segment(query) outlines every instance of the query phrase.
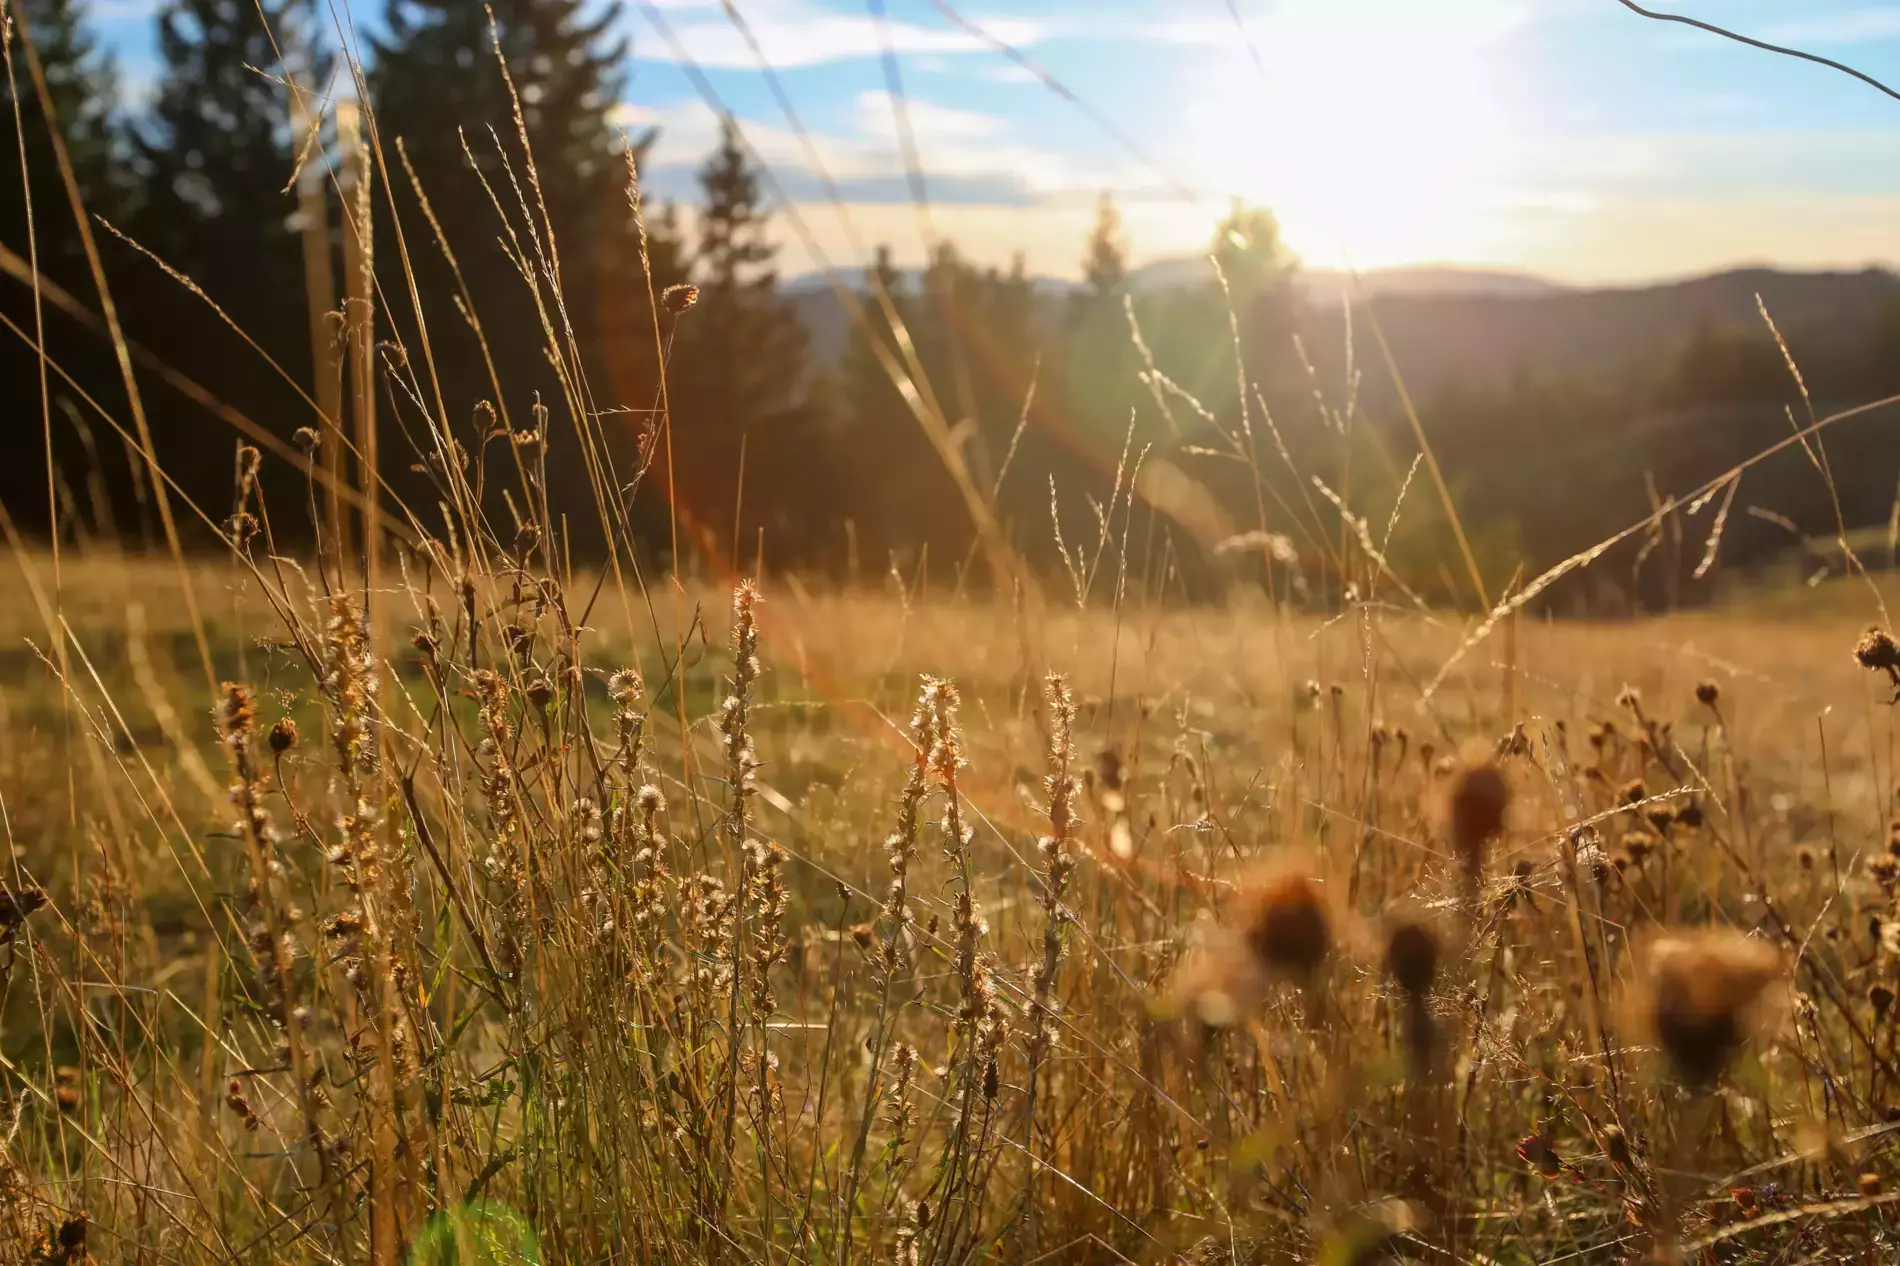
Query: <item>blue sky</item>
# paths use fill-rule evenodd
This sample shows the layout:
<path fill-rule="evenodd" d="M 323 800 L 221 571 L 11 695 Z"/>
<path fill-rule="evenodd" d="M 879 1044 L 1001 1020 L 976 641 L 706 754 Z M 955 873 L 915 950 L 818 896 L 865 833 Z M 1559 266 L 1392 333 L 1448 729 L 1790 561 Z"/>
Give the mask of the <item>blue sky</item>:
<path fill-rule="evenodd" d="M 1036 273 L 1074 275 L 1099 191 L 1118 195 L 1136 259 L 1191 253 L 1205 245 L 1211 223 L 1234 195 L 1275 208 L 1292 246 L 1313 266 L 1447 262 L 1521 268 L 1576 281 L 1634 280 L 1752 262 L 1817 267 L 1900 262 L 1900 103 L 1840 74 L 1634 15 L 1613 0 L 1236 0 L 1238 25 L 1226 1 L 953 0 L 963 14 L 1036 60 L 1129 139 L 1139 158 L 1093 120 L 947 21 L 927 0 L 888 0 L 888 38 L 899 51 L 910 116 L 932 197 L 928 227 L 909 198 L 882 67 L 878 26 L 861 0 L 735 0 L 780 75 L 845 203 L 833 206 L 720 0 L 657 0 L 655 8 L 772 166 L 826 258 L 856 264 L 859 243 L 888 242 L 902 261 L 920 257 L 927 232 L 952 237 L 974 258 L 1002 263 L 1020 249 Z M 1900 5 L 1836 0 L 1673 0 L 1684 13 L 1838 58 L 1900 85 Z M 656 191 L 690 194 L 691 170 L 712 144 L 717 117 L 639 4 L 625 22 L 634 45 L 623 122 L 662 129 L 651 175 Z M 103 0 L 95 11 L 135 64 L 149 46 L 145 0 Z M 787 272 L 815 267 L 782 212 Z"/>

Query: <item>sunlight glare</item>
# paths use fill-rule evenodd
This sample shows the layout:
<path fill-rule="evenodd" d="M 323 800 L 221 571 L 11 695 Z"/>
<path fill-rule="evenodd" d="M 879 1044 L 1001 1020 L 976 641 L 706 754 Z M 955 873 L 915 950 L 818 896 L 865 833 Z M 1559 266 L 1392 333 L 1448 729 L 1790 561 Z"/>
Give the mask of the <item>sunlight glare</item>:
<path fill-rule="evenodd" d="M 1236 33 L 1216 63 L 1199 76 L 1187 109 L 1187 157 L 1202 187 L 1272 208 L 1292 249 L 1314 265 L 1370 267 L 1430 260 L 1485 260 L 1502 250 L 1494 204 L 1514 128 L 1496 79 L 1497 43 L 1519 23 L 1520 7 L 1505 0 L 1458 0 L 1425 6 L 1406 0 L 1286 0 L 1247 26 L 1263 65 L 1256 64 Z"/>

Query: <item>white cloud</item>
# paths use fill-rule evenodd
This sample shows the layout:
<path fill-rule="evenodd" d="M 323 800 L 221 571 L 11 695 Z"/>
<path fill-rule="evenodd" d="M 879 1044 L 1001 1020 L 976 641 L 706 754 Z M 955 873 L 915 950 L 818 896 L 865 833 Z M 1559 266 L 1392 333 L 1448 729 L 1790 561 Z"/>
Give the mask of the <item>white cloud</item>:
<path fill-rule="evenodd" d="M 831 11 L 809 0 L 755 0 L 742 10 L 743 18 L 773 66 L 788 69 L 881 56 L 885 41 L 899 54 L 938 55 L 990 52 L 989 46 L 975 36 L 953 26 L 923 26 L 893 19 L 887 21 L 881 37 L 875 20 L 866 14 Z M 707 68 L 754 69 L 758 61 L 737 26 L 714 4 L 680 3 L 683 18 L 669 19 L 669 25 L 692 60 Z M 1045 28 L 1035 21 L 1006 18 L 980 21 L 980 25 L 997 38 L 1020 48 L 1043 39 Z M 656 60 L 675 60 L 671 44 L 656 33 L 643 31 L 636 43 L 635 55 Z"/>
<path fill-rule="evenodd" d="M 907 116 L 923 170 L 939 201 L 967 200 L 955 191 L 975 190 L 1000 207 L 1060 198 L 1066 194 L 1134 182 L 1128 172 L 1090 169 L 1072 157 L 1016 140 L 1010 122 L 1003 117 L 950 107 L 910 97 Z M 860 93 L 853 104 L 851 132 L 813 132 L 809 144 L 830 177 L 838 184 L 887 182 L 889 200 L 905 202 L 904 171 L 890 96 L 881 91 Z M 632 133 L 656 126 L 661 133 L 648 166 L 696 166 L 718 142 L 720 123 L 712 108 L 693 99 L 664 107 L 624 104 L 614 111 L 614 124 Z M 739 122 L 744 138 L 762 160 L 780 174 L 808 188 L 817 175 L 804 142 L 789 128 L 754 119 Z"/>

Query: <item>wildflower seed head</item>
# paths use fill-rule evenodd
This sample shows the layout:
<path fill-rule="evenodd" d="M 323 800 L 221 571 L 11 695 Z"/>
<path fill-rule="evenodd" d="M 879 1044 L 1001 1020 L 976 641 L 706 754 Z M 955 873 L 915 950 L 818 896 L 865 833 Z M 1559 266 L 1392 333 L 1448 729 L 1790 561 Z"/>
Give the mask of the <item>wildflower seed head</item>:
<path fill-rule="evenodd" d="M 1265 878 L 1240 894 L 1238 926 L 1247 949 L 1260 966 L 1275 973 L 1301 979 L 1310 977 L 1323 965 L 1333 946 L 1332 923 L 1319 881 L 1292 869 Z"/>
<path fill-rule="evenodd" d="M 1385 961 L 1387 970 L 1403 991 L 1414 996 L 1421 996 L 1429 991 L 1437 970 L 1440 950 L 1437 938 L 1431 928 L 1421 921 L 1407 919 L 1395 925 L 1388 936 Z"/>
<path fill-rule="evenodd" d="M 1856 644 L 1853 653 L 1855 661 L 1868 671 L 1886 671 L 1895 681 L 1900 681 L 1900 647 L 1889 633 L 1884 630 L 1874 627 L 1867 630 Z"/>
<path fill-rule="evenodd" d="M 623 668 L 613 673 L 609 679 L 608 690 L 610 698 L 621 707 L 629 707 L 637 703 L 642 696 L 644 688 L 643 679 L 637 670 L 630 668 Z"/>
<path fill-rule="evenodd" d="M 1481 873 L 1484 848 L 1502 831 L 1510 797 L 1509 787 L 1501 771 L 1489 763 L 1463 767 L 1454 774 L 1444 790 L 1444 812 L 1446 833 L 1465 871 L 1472 876 Z"/>
<path fill-rule="evenodd" d="M 239 743 L 245 740 L 254 723 L 254 703 L 252 694 L 248 687 L 227 681 L 222 687 L 223 697 L 219 705 L 219 720 L 228 742 Z"/>
<path fill-rule="evenodd" d="M 676 317 L 684 313 L 696 304 L 700 295 L 699 287 L 689 283 L 679 283 L 666 287 L 662 294 L 662 305 L 668 313 Z"/>
<path fill-rule="evenodd" d="M 269 747 L 274 754 L 281 755 L 295 747 L 299 739 L 298 728 L 293 718 L 283 717 L 273 724 L 268 736 Z"/>
<path fill-rule="evenodd" d="M 1631 1168 L 1632 1156 L 1626 1132 L 1620 1125 L 1612 1123 L 1604 1126 L 1599 1133 L 1598 1138 L 1604 1154 L 1617 1169 L 1624 1170 Z"/>
<path fill-rule="evenodd" d="M 1695 696 L 1698 702 L 1705 706 L 1712 708 L 1718 705 L 1720 698 L 1720 686 L 1712 680 L 1705 680 L 1698 683 L 1695 689 Z"/>
<path fill-rule="evenodd" d="M 1642 1019 L 1681 1080 L 1693 1087 L 1706 1087 L 1718 1077 L 1752 1030 L 1764 994 L 1782 974 L 1781 955 L 1767 943 L 1724 928 L 1661 937 L 1650 948 L 1647 986 L 1640 1002 Z"/>

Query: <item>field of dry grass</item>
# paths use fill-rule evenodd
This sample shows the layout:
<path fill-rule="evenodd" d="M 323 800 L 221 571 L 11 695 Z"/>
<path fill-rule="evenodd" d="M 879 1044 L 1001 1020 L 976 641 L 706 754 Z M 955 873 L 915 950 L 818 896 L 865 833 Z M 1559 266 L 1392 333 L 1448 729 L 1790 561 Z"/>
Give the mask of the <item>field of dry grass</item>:
<path fill-rule="evenodd" d="M 305 476 L 320 556 L 273 548 L 303 507 L 261 504 L 258 450 L 240 447 L 233 506 L 174 503 L 142 416 L 90 403 L 141 464 L 171 556 L 130 560 L 102 546 L 35 552 L 9 514 L 0 631 L 0 1026 L 0 1261 L 551 1263 L 1462 1263 L 1895 1261 L 1900 1058 L 1900 832 L 1894 716 L 1900 661 L 1883 597 L 1865 576 L 1792 600 L 1608 626 L 1544 621 L 1532 580 L 1482 618 L 1411 601 L 1364 520 L 1305 502 L 1331 607 L 1303 614 L 1238 580 L 1225 602 L 1187 607 L 1124 553 L 1143 459 L 1130 436 L 1092 542 L 1058 543 L 1068 576 L 1030 582 L 951 425 L 890 348 L 879 361 L 954 481 L 994 598 L 907 583 L 843 594 L 784 575 L 691 581 L 636 570 L 634 498 L 672 497 L 672 422 L 663 388 L 636 425 L 595 405 L 567 319 L 549 211 L 519 188 L 524 302 L 540 315 L 564 395 L 512 430 L 443 416 L 428 336 L 370 302 L 371 235 L 352 235 L 348 389 L 293 439 L 249 431 Z M 1231 425 L 1151 374 L 1157 409 L 1191 406 L 1250 476 L 1259 520 L 1231 574 L 1286 581 L 1247 405 Z M 1390 462 L 1395 508 L 1422 466 L 1474 591 L 1485 584 L 1417 419 L 1417 457 Z M 1711 564 L 1740 466 L 1625 531 L 1624 540 L 1714 502 Z M 594 505 L 551 505 L 547 451 L 572 443 Z M 593 510 L 608 571 L 573 571 L 566 524 Z M 658 357 L 698 291 L 680 284 L 649 297 Z M 1789 433 L 1834 490 L 1819 432 L 1852 410 Z M 382 481 L 411 462 L 431 500 L 406 507 Z M 1325 420 L 1349 455 L 1358 418 L 1349 388 Z M 382 388 L 422 419 L 376 429 Z"/>
<path fill-rule="evenodd" d="M 1875 600 L 1859 581 L 1792 616 L 1718 612 L 1599 627 L 1508 619 L 1452 663 L 1471 621 L 1366 603 L 1324 622 L 1239 597 L 1216 609 L 1125 600 L 1113 608 L 878 593 L 564 582 L 527 546 L 485 562 L 414 553 L 374 598 L 380 618 L 265 553 L 192 566 L 210 678 L 171 563 L 65 556 L 15 555 L 3 644 L 0 800 L 14 861 L 4 905 L 5 1237 L 44 1258 L 161 1261 L 1332 1261 L 1892 1260 L 1889 1122 L 1899 1118 L 1893 684 L 1852 657 Z"/>

